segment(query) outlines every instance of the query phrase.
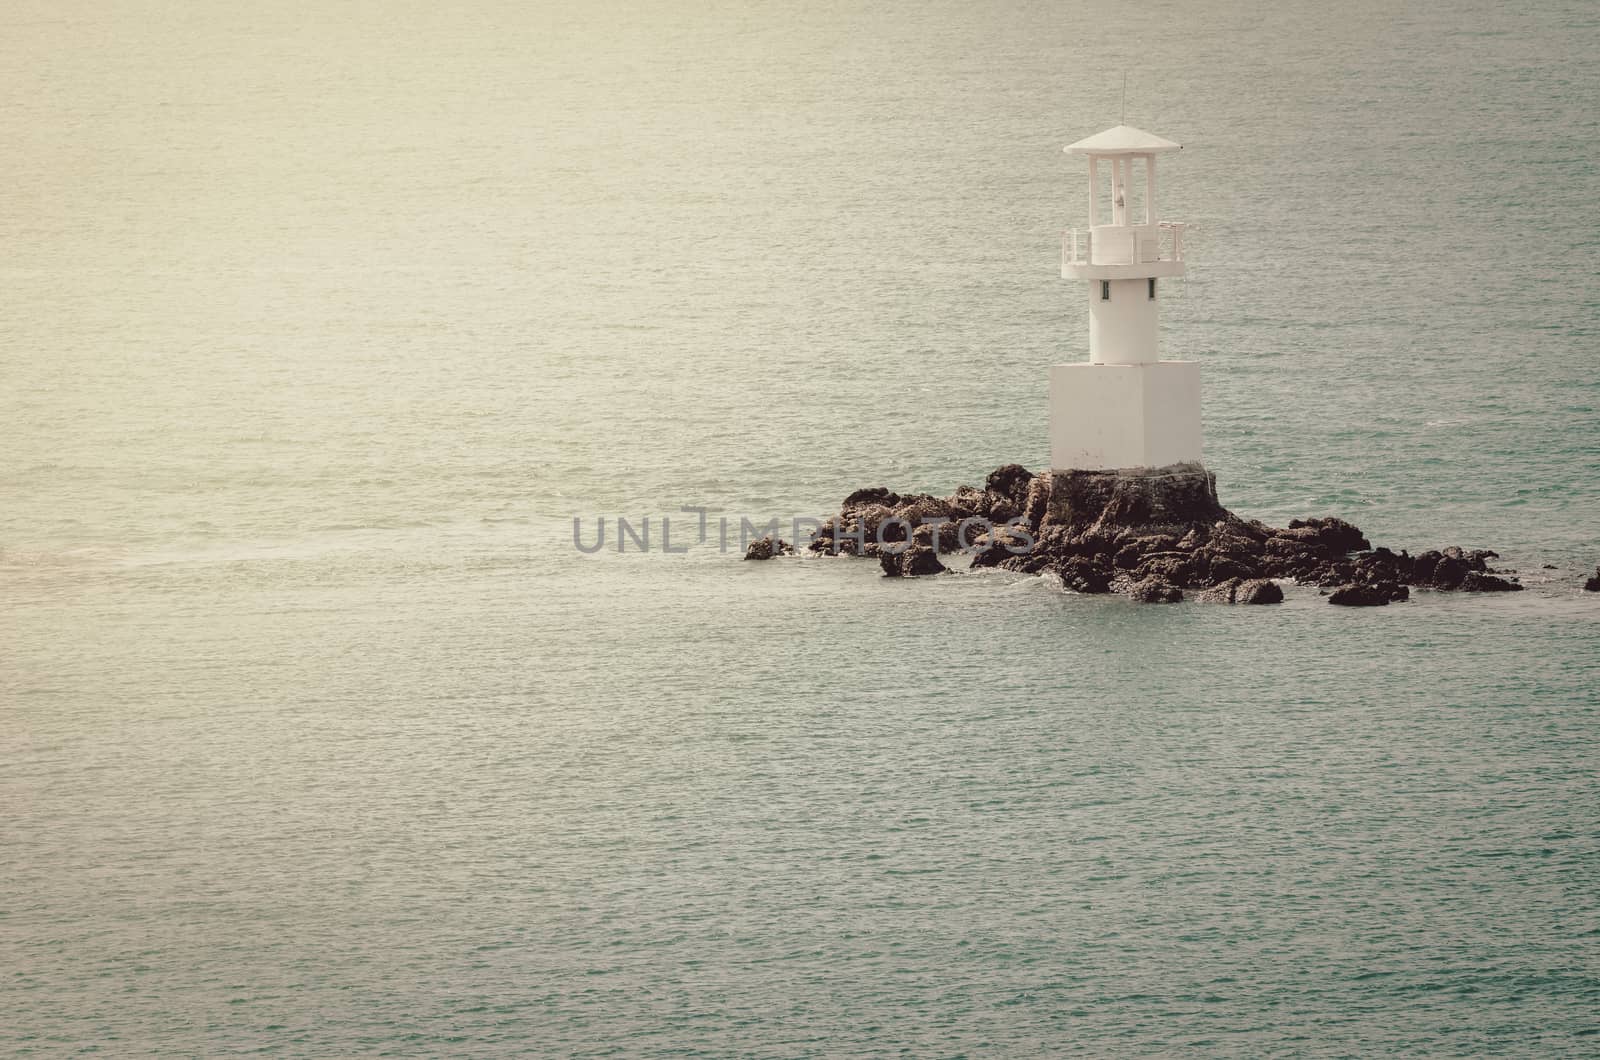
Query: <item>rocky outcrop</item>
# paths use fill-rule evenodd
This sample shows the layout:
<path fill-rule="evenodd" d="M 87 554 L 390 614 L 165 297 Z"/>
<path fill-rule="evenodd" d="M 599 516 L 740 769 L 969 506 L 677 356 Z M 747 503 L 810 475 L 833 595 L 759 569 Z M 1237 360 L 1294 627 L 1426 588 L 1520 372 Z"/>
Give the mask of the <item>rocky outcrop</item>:
<path fill-rule="evenodd" d="M 1283 591 L 1277 583 L 1267 579 L 1246 579 L 1234 577 L 1202 592 L 1198 599 L 1207 602 L 1250 605 L 1280 603 L 1284 598 Z"/>
<path fill-rule="evenodd" d="M 989 494 L 1004 498 L 1010 502 L 1013 507 L 1019 510 L 1025 506 L 1029 489 L 1036 476 L 1030 471 L 1018 464 L 1009 464 L 996 469 L 987 476 L 984 489 Z"/>
<path fill-rule="evenodd" d="M 1112 591 L 1114 576 L 1109 570 L 1089 560 L 1070 556 L 1054 561 L 1048 568 L 1060 578 L 1064 587 L 1072 591 L 1084 594 L 1103 594 Z"/>
<path fill-rule="evenodd" d="M 1183 601 L 1183 591 L 1158 574 L 1152 574 L 1136 580 L 1126 575 L 1115 576 L 1110 583 L 1111 589 L 1138 602 L 1147 603 L 1174 603 Z"/>
<path fill-rule="evenodd" d="M 1461 581 L 1459 589 L 1465 592 L 1496 592 L 1519 591 L 1524 588 L 1520 584 L 1492 574 L 1474 571 L 1469 571 Z"/>
<path fill-rule="evenodd" d="M 1358 607 L 1377 606 L 1385 606 L 1396 599 L 1405 599 L 1408 594 L 1406 589 L 1392 582 L 1369 582 L 1365 583 L 1354 583 L 1338 587 L 1328 597 L 1328 602 L 1334 605 Z"/>
<path fill-rule="evenodd" d="M 1497 553 L 1453 547 L 1417 554 L 1374 547 L 1356 526 L 1334 517 L 1293 520 L 1279 529 L 1232 514 L 1218 501 L 1214 476 L 1198 463 L 1124 471 L 1033 472 L 1012 463 L 990 473 L 982 490 L 964 485 L 947 497 L 895 493 L 883 487 L 859 490 L 846 497 L 838 514 L 825 522 L 807 548 L 813 551 L 877 557 L 885 575 L 903 577 L 943 572 L 938 556 L 961 548 L 973 551 L 972 567 L 1056 575 L 1069 590 L 1089 594 L 1119 592 L 1144 602 L 1177 602 L 1190 592 L 1204 601 L 1234 604 L 1281 603 L 1283 581 L 1327 589 L 1330 604 L 1376 607 L 1409 598 L 1409 587 L 1439 591 L 1498 592 L 1522 590 L 1516 579 L 1488 566 Z"/>
<path fill-rule="evenodd" d="M 1583 590 L 1591 592 L 1600 592 L 1600 565 L 1596 566 L 1596 575 L 1586 580 L 1583 586 Z"/>
<path fill-rule="evenodd" d="M 1217 499 L 1214 476 L 1200 464 L 1179 464 L 1161 468 L 1120 471 L 1070 471 L 1052 475 L 1048 517 L 1051 521 L 1081 534 L 1096 533 L 1104 534 L 1135 528 L 1154 534 L 1165 528 L 1177 529 L 1207 524 L 1230 516 Z"/>
<path fill-rule="evenodd" d="M 915 544 L 900 551 L 893 552 L 883 551 L 880 556 L 880 566 L 885 575 L 891 577 L 910 577 L 930 575 L 946 572 L 947 568 L 941 563 L 934 548 L 924 544 Z"/>
<path fill-rule="evenodd" d="M 750 543 L 743 558 L 747 560 L 755 560 L 762 561 L 771 559 L 775 556 L 793 554 L 796 549 L 788 542 L 769 534 L 762 538 Z"/>

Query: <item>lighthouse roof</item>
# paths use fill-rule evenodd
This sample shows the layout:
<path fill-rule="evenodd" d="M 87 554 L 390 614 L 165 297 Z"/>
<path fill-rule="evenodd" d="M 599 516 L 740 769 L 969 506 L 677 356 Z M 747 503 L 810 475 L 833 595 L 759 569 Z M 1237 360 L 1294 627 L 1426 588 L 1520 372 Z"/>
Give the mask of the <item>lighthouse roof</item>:
<path fill-rule="evenodd" d="M 1149 154 L 1181 149 L 1181 145 L 1163 138 L 1127 125 L 1118 125 L 1064 147 L 1065 152 L 1075 154 L 1117 155 L 1130 154 Z"/>

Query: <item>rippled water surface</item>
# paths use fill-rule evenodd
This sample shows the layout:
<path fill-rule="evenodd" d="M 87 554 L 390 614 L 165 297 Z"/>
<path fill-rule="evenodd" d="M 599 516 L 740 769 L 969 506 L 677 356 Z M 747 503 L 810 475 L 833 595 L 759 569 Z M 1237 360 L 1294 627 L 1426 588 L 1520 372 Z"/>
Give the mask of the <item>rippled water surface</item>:
<path fill-rule="evenodd" d="M 1600 17 L 1590 4 L 820 3 L 170 5 L 13 2 L 0 13 L 0 792 L 0 1049 L 19 1055 L 703 1055 L 1593 1054 L 1600 1001 L 1600 599 L 1577 590 L 1600 556 L 1600 168 Z M 1059 229 L 1083 221 L 1082 177 L 1058 147 L 1116 122 L 1125 70 L 1128 121 L 1186 144 L 1161 170 L 1162 214 L 1192 223 L 1189 278 L 1163 287 L 1166 352 L 1203 363 L 1208 461 L 1230 508 L 1268 521 L 1335 513 L 1393 547 L 1496 547 L 1533 589 L 1500 599 L 1429 595 L 1373 612 L 1331 608 L 1310 589 L 1273 608 L 1141 607 L 1002 572 L 895 583 L 848 559 L 745 564 L 715 548 L 716 517 L 816 515 L 862 484 L 945 492 L 1007 461 L 1044 466 L 1046 367 L 1087 354 L 1083 294 L 1056 276 Z M 652 552 L 574 551 L 571 518 L 652 518 Z M 711 508 L 710 542 L 663 555 L 660 516 L 694 544 L 686 505 Z"/>

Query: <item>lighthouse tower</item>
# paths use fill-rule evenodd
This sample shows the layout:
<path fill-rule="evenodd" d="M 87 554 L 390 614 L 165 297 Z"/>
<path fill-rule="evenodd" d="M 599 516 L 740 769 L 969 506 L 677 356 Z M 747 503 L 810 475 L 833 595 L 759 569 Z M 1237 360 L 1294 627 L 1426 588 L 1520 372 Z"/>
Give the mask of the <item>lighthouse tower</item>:
<path fill-rule="evenodd" d="M 1063 238 L 1062 276 L 1085 284 L 1090 310 L 1088 362 L 1052 366 L 1050 373 L 1050 440 L 1052 469 L 1059 472 L 1152 469 L 1202 461 L 1202 440 L 1199 364 L 1158 359 L 1158 313 L 1165 281 L 1184 274 L 1182 223 L 1156 220 L 1156 156 L 1181 149 L 1178 144 L 1123 124 L 1065 147 L 1066 153 L 1088 158 L 1089 227 L 1068 229 Z"/>

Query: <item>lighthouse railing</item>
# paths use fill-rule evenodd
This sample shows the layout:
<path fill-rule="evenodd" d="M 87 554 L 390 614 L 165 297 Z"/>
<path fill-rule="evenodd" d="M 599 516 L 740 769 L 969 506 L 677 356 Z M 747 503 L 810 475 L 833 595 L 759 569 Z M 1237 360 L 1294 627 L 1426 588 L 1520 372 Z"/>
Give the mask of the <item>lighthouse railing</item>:
<path fill-rule="evenodd" d="M 1154 239 L 1142 238 L 1136 229 L 1127 240 L 1103 241 L 1100 255 L 1096 256 L 1092 229 L 1087 231 L 1075 227 L 1066 229 L 1062 233 L 1062 265 L 1128 265 L 1149 262 L 1183 262 L 1183 233 L 1187 225 L 1182 222 L 1158 222 Z"/>
<path fill-rule="evenodd" d="M 1181 262 L 1183 258 L 1183 250 L 1182 239 L 1186 224 L 1181 222 L 1160 222 L 1158 226 L 1158 237 L 1161 241 L 1159 250 L 1160 260 L 1177 261 Z"/>
<path fill-rule="evenodd" d="M 1081 265 L 1089 262 L 1092 251 L 1092 233 L 1082 233 L 1083 238 L 1080 243 L 1080 230 L 1076 227 L 1063 230 L 1062 238 L 1062 265 Z"/>

